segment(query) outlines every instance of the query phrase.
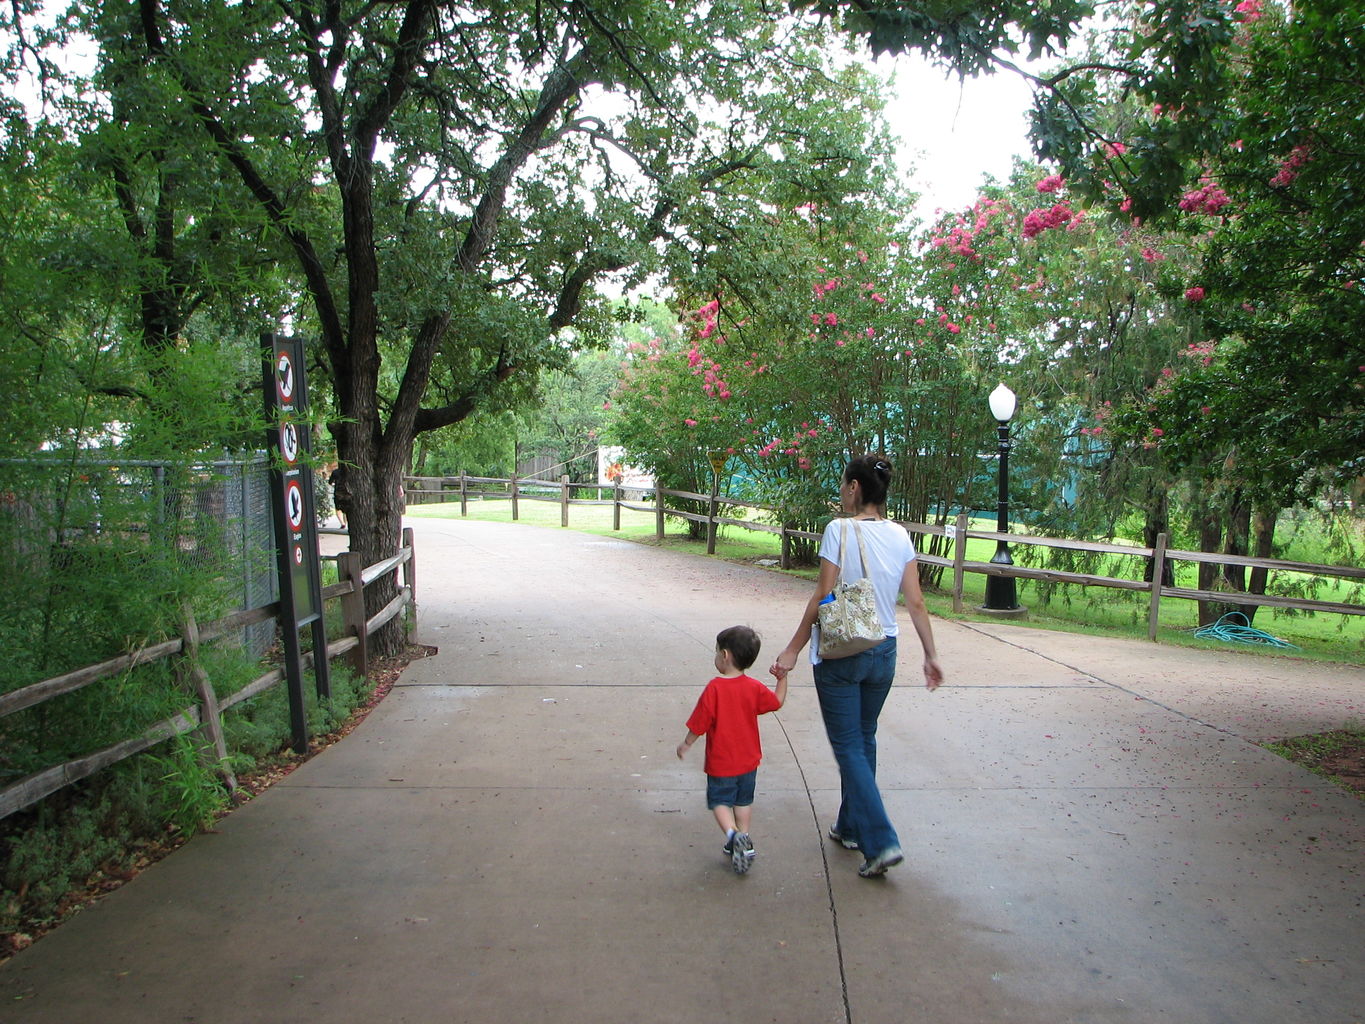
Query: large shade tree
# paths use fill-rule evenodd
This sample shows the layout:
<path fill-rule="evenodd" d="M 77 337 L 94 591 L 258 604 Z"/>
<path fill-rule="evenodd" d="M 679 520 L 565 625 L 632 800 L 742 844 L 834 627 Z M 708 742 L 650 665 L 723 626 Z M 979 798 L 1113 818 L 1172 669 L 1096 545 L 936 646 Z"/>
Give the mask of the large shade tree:
<path fill-rule="evenodd" d="M 71 125 L 98 143 L 123 229 L 140 256 L 141 341 L 151 349 L 167 349 L 201 307 L 278 258 L 294 284 L 289 326 L 318 338 L 317 363 L 331 383 L 330 425 L 350 480 L 352 546 L 374 560 L 393 549 L 399 522 L 398 486 L 416 436 L 533 393 L 542 370 L 566 367 L 572 348 L 561 332 L 573 324 L 577 346 L 606 340 L 610 320 L 593 284 L 611 273 L 635 283 L 667 262 L 693 266 L 726 241 L 729 212 L 764 182 L 833 199 L 857 187 L 864 146 L 832 112 L 846 105 L 850 84 L 824 72 L 832 39 L 815 19 L 773 19 L 761 3 L 696 8 L 660 3 L 463 5 L 423 0 L 392 5 L 291 3 L 235 6 L 172 0 L 98 4 L 79 12 L 79 27 L 100 43 L 93 125 Z M 230 266 L 196 259 L 217 240 L 236 248 Z"/>

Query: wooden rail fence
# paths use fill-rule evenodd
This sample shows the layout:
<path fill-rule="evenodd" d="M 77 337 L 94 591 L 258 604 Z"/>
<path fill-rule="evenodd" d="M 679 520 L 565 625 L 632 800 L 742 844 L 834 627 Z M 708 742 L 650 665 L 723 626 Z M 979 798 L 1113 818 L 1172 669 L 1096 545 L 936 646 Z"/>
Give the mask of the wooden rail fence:
<path fill-rule="evenodd" d="M 212 745 L 220 761 L 226 757 L 220 722 L 222 712 L 279 684 L 285 676 L 282 668 L 273 668 L 232 695 L 218 699 L 197 655 L 200 645 L 244 627 L 279 617 L 279 602 L 235 613 L 201 628 L 188 608 L 183 611 L 181 636 L 0 695 L 0 718 L 164 658 L 178 658 L 177 671 L 196 699 L 181 711 L 144 729 L 139 735 L 25 777 L 0 789 L 0 818 L 6 817 L 81 779 L 177 735 L 201 730 L 207 743 Z M 361 677 L 367 672 L 368 636 L 406 609 L 411 608 L 409 638 L 416 619 L 416 573 L 413 534 L 410 528 L 403 531 L 402 546 L 396 556 L 366 567 L 359 555 L 347 551 L 338 557 L 338 582 L 323 589 L 323 600 L 341 599 L 344 636 L 327 644 L 327 658 L 349 655 L 349 663 Z M 402 580 L 398 593 L 385 607 L 367 619 L 364 606 L 364 588 L 380 578 L 402 569 Z M 311 666 L 315 652 L 306 652 L 304 661 Z"/>
<path fill-rule="evenodd" d="M 922 562 L 952 570 L 951 593 L 955 612 L 964 610 L 963 587 L 966 572 L 1137 591 L 1149 594 L 1148 639 L 1156 641 L 1160 603 L 1163 598 L 1298 609 L 1350 615 L 1365 615 L 1365 605 L 1226 590 L 1209 591 L 1161 584 L 1168 562 L 1212 563 L 1365 581 L 1365 569 L 1168 548 L 1167 534 L 1160 534 L 1154 547 L 1042 537 L 971 529 L 966 512 L 949 525 L 901 523 L 913 536 L 944 536 L 952 550 L 952 557 L 921 553 Z M 561 526 L 568 527 L 571 505 L 612 505 L 614 530 L 620 530 L 621 509 L 653 514 L 657 539 L 664 539 L 666 516 L 707 524 L 708 553 L 714 553 L 717 527 L 728 526 L 780 535 L 782 568 L 790 568 L 792 539 L 819 540 L 821 535 L 784 524 L 763 523 L 720 515 L 723 506 L 770 512 L 772 508 L 723 495 L 654 488 L 631 488 L 632 494 L 653 494 L 652 503 L 627 500 L 621 486 L 570 483 L 566 475 L 557 483 L 462 475 L 449 477 L 411 477 L 404 480 L 405 491 L 413 503 L 461 501 L 461 516 L 467 515 L 469 500 L 511 500 L 513 520 L 519 517 L 518 500 L 557 501 L 561 506 Z M 966 560 L 968 540 L 1005 541 L 1013 547 L 1039 547 L 1131 557 L 1149 562 L 1152 571 L 1136 573 L 1134 579 L 1092 575 L 1052 569 Z M 661 497 L 683 498 L 708 505 L 707 515 L 666 507 Z M 596 498 L 575 498 L 574 492 L 596 492 Z"/>

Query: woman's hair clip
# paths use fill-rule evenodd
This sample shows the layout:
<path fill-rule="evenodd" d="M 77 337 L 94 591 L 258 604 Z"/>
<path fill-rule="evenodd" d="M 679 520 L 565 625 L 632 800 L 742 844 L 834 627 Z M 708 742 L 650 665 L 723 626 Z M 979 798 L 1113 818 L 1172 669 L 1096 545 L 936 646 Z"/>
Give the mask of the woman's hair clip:
<path fill-rule="evenodd" d="M 879 471 L 884 471 L 889 472 L 890 468 L 885 462 L 878 460 L 875 464 L 875 468 Z"/>

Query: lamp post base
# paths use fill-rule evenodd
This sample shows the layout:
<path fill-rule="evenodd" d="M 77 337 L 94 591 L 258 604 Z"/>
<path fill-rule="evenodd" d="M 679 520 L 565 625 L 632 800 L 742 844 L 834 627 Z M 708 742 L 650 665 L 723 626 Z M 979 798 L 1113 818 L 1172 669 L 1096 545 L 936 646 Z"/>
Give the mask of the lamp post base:
<path fill-rule="evenodd" d="M 986 615 L 994 618 L 1011 620 L 1028 618 L 1028 608 L 1021 606 L 1004 609 L 993 608 L 982 605 L 974 609 L 977 613 Z"/>

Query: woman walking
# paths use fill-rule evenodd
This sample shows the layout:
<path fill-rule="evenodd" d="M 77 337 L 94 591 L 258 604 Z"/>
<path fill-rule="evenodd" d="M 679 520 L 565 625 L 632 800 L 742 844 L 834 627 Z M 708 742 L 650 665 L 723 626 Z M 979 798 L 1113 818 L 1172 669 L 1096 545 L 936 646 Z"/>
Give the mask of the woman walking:
<path fill-rule="evenodd" d="M 897 656 L 896 594 L 903 594 L 909 615 L 923 650 L 926 685 L 932 692 L 944 681 L 919 583 L 915 551 L 905 530 L 884 516 L 891 470 L 888 460 L 867 454 L 851 460 L 843 474 L 840 489 L 841 505 L 860 537 L 843 550 L 843 520 L 835 519 L 825 528 L 820 549 L 820 570 L 815 592 L 806 605 L 793 637 L 769 670 L 780 678 L 793 668 L 802 649 L 810 642 L 814 679 L 826 732 L 841 773 L 842 803 L 829 836 L 847 848 L 861 850 L 865 858 L 858 872 L 864 877 L 878 877 L 903 860 L 898 837 L 889 820 L 876 780 L 876 735 L 878 718 L 893 683 Z M 818 654 L 818 609 L 839 579 L 842 565 L 845 579 L 852 582 L 866 575 L 872 580 L 877 613 L 887 638 L 872 648 L 851 656 L 822 660 Z"/>

